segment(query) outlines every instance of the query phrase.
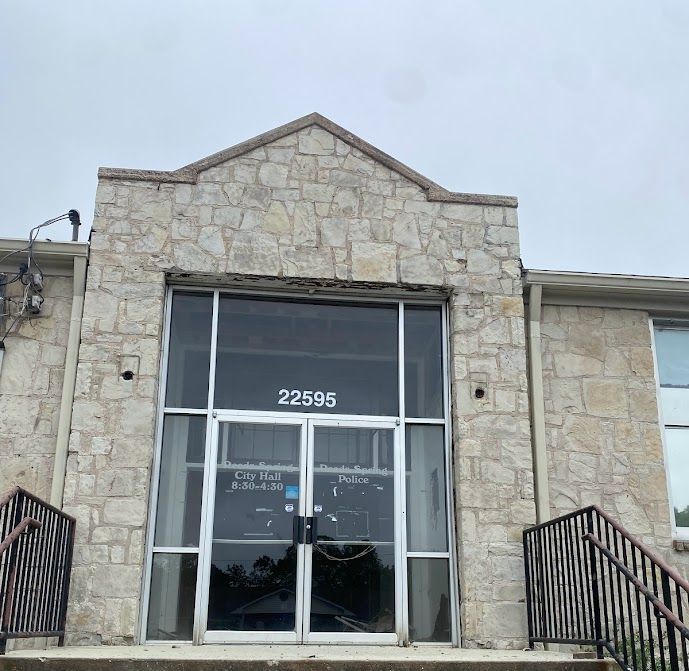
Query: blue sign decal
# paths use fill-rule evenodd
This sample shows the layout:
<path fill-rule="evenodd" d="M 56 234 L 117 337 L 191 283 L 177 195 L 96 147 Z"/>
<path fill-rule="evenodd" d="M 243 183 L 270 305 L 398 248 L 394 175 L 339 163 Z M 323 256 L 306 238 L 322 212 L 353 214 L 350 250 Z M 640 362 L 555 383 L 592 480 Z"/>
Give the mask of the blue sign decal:
<path fill-rule="evenodd" d="M 287 485 L 285 488 L 285 499 L 299 499 L 299 486 L 295 485 Z"/>

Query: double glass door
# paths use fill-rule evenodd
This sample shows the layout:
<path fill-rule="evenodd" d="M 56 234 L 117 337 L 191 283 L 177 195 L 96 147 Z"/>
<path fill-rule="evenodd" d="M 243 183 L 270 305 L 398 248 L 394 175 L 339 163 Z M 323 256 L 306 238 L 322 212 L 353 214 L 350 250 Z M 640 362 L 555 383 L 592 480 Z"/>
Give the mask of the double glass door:
<path fill-rule="evenodd" d="M 205 621 L 200 622 L 204 642 L 248 642 L 252 641 L 398 643 L 402 626 L 400 607 L 404 561 L 400 543 L 400 473 L 404 472 L 403 464 L 396 463 L 399 428 L 394 421 L 270 417 L 239 413 L 219 413 L 214 423 L 212 466 L 209 477 L 202 546 Z"/>

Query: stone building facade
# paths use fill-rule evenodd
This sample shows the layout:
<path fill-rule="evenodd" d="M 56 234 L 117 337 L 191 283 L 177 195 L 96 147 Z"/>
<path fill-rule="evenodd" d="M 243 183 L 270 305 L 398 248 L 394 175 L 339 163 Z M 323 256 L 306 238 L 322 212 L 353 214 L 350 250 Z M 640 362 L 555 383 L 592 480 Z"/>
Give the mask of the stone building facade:
<path fill-rule="evenodd" d="M 60 413 L 63 391 L 63 381 L 75 292 L 83 294 L 83 285 L 75 274 L 75 264 L 85 266 L 89 245 L 82 243 L 62 243 L 36 242 L 34 248 L 34 257 L 44 272 L 43 306 L 38 313 L 19 320 L 5 339 L 0 380 L 0 490 L 4 491 L 14 484 L 20 484 L 44 499 L 50 500 L 56 446 L 60 422 L 67 438 L 69 434 L 69 418 Z M 0 254 L 3 258 L 0 268 L 4 278 L 12 279 L 17 274 L 19 266 L 26 261 L 26 241 L 6 240 L 0 243 Z M 26 289 L 25 285 L 18 281 L 6 285 L 2 294 L 2 335 L 12 326 Z"/>
<path fill-rule="evenodd" d="M 160 415 L 167 286 L 219 287 L 255 292 L 400 298 L 433 296 L 446 303 L 455 548 L 451 555 L 456 565 L 461 646 L 523 648 L 526 635 L 522 549 L 522 529 L 536 522 L 537 505 L 542 519 L 596 502 L 676 564 L 684 555 L 673 551 L 663 449 L 648 309 L 628 309 L 578 294 L 576 282 L 566 297 L 546 289 L 540 318 L 543 412 L 535 413 L 529 397 L 525 304 L 534 285 L 555 287 L 551 277 L 521 272 L 515 198 L 449 192 L 318 114 L 309 116 L 173 172 L 101 169 L 91 238 L 64 492 L 64 509 L 78 519 L 68 627 L 72 644 L 129 644 L 141 642 L 142 595 L 146 592 L 146 532 L 154 522 L 149 513 Z M 45 432 L 47 453 L 53 432 L 49 416 L 54 403 L 36 398 L 58 384 L 63 323 L 35 348 L 36 415 L 22 434 Z M 26 475 L 36 442 L 22 439 L 11 448 L 15 457 L 0 452 L 6 484 L 17 481 L 41 494 L 50 490 L 47 460 L 37 475 Z M 541 416 L 546 437 L 547 492 L 535 493 L 533 427 Z M 16 389 L 17 373 L 2 371 L 2 415 L 14 422 L 4 389 Z M 56 282 L 54 309 L 65 319 L 67 288 Z"/>
<path fill-rule="evenodd" d="M 447 293 L 450 304 L 457 511 L 462 531 L 459 549 L 465 641 L 477 644 L 494 640 L 504 646 L 521 647 L 524 632 L 523 589 L 520 558 L 521 529 L 534 520 L 521 282 L 515 202 L 511 199 L 448 193 L 324 119 L 310 117 L 171 174 L 101 170 L 94 218 L 64 505 L 79 521 L 69 625 L 79 641 L 113 643 L 135 641 L 142 579 L 148 488 L 151 477 L 165 289 L 168 276 L 188 275 L 244 283 L 270 278 L 287 286 L 311 288 L 431 288 Z M 131 382 L 120 378 L 122 357 L 136 357 L 138 372 Z M 486 400 L 471 400 L 472 380 L 491 386 Z"/>
<path fill-rule="evenodd" d="M 599 276 L 527 271 L 527 296 L 534 283 L 544 287 L 540 328 L 548 473 L 549 516 L 554 517 L 588 505 L 596 504 L 622 522 L 628 530 L 662 555 L 685 575 L 689 575 L 689 556 L 684 550 L 684 542 L 673 537 L 667 478 L 668 464 L 665 448 L 658 373 L 653 344 L 653 319 L 670 317 L 681 321 L 687 314 L 686 281 L 658 278 Z"/>

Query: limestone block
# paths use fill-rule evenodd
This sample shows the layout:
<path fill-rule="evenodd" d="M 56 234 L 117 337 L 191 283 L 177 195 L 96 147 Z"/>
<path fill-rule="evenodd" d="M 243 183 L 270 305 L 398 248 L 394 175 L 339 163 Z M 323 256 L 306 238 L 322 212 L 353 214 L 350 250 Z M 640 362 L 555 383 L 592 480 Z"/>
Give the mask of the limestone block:
<path fill-rule="evenodd" d="M 365 159 L 356 157 L 356 156 L 350 153 L 345 159 L 343 167 L 347 170 L 371 176 L 375 171 L 375 165 L 373 161 L 367 157 Z"/>
<path fill-rule="evenodd" d="M 413 284 L 424 284 L 441 286 L 443 282 L 444 273 L 442 264 L 436 259 L 423 255 L 419 255 L 400 260 L 400 278 L 402 282 Z"/>
<path fill-rule="evenodd" d="M 365 191 L 362 195 L 362 216 L 373 218 L 381 218 L 383 215 L 383 202 L 384 200 L 382 195 L 367 193 Z"/>
<path fill-rule="evenodd" d="M 488 275 L 495 276 L 499 275 L 500 265 L 499 261 L 492 255 L 480 249 L 469 249 L 467 252 L 467 272 L 473 274 Z"/>
<path fill-rule="evenodd" d="M 287 166 L 275 163 L 263 163 L 259 169 L 258 178 L 259 183 L 265 186 L 271 187 L 284 188 L 287 184 L 287 180 L 288 170 Z"/>
<path fill-rule="evenodd" d="M 584 379 L 583 384 L 585 406 L 588 413 L 594 416 L 603 417 L 624 417 L 628 416 L 627 401 L 624 384 L 616 380 L 606 380 Z"/>
<path fill-rule="evenodd" d="M 366 182 L 365 178 L 360 175 L 341 170 L 331 170 L 329 176 L 329 180 L 330 184 L 341 187 L 359 187 L 364 186 Z"/>
<path fill-rule="evenodd" d="M 344 218 L 327 218 L 322 220 L 321 225 L 321 240 L 322 244 L 332 247 L 344 247 L 346 243 L 348 232 L 348 220 Z"/>
<path fill-rule="evenodd" d="M 641 389 L 639 390 L 631 390 L 629 393 L 629 398 L 630 412 L 632 419 L 653 422 L 658 422 L 658 414 L 656 389 Z"/>
<path fill-rule="evenodd" d="M 105 501 L 103 512 L 103 521 L 107 524 L 125 526 L 133 526 L 138 527 L 143 525 L 145 520 L 146 514 L 147 502 L 145 499 L 120 498 L 116 499 L 109 499 Z"/>
<path fill-rule="evenodd" d="M 562 431 L 563 441 L 563 445 L 568 451 L 583 452 L 600 453 L 604 447 L 604 441 L 603 426 L 600 420 L 593 417 L 572 415 L 568 415 L 565 419 Z"/>
<path fill-rule="evenodd" d="M 603 367 L 600 360 L 577 354 L 567 352 L 565 353 L 555 353 L 554 356 L 555 369 L 558 376 L 563 377 L 574 377 L 594 375 L 601 375 Z"/>
<path fill-rule="evenodd" d="M 315 245 L 317 240 L 317 228 L 315 212 L 313 204 L 309 203 L 299 202 L 295 206 L 293 225 L 293 237 L 295 245 Z"/>
<path fill-rule="evenodd" d="M 179 242 L 173 248 L 173 259 L 176 267 L 182 270 L 190 270 L 194 269 L 198 272 L 212 272 L 217 271 L 217 260 L 212 256 L 206 253 L 200 249 L 198 244 L 189 242 Z"/>
<path fill-rule="evenodd" d="M 241 201 L 242 205 L 249 207 L 255 207 L 264 210 L 268 208 L 270 201 L 270 189 L 258 186 L 247 186 L 244 189 Z"/>
<path fill-rule="evenodd" d="M 331 203 L 335 193 L 335 187 L 330 185 L 310 183 L 304 183 L 303 188 L 303 192 L 304 198 L 308 201 Z"/>
<path fill-rule="evenodd" d="M 369 219 L 349 219 L 348 224 L 348 239 L 351 241 L 367 241 L 371 239 L 371 225 Z"/>
<path fill-rule="evenodd" d="M 140 220 L 144 221 L 148 220 L 153 221 L 159 224 L 170 223 L 172 215 L 172 198 L 170 193 L 147 188 L 137 188 L 132 191 L 130 198 L 130 203 L 129 218 L 136 221 Z"/>
<path fill-rule="evenodd" d="M 262 228 L 267 232 L 279 235 L 284 235 L 290 232 L 291 226 L 289 217 L 283 203 L 276 201 L 272 201 L 267 212 L 264 217 Z"/>
<path fill-rule="evenodd" d="M 332 255 L 330 250 L 310 247 L 300 248 L 286 247 L 281 249 L 281 255 L 285 275 L 296 277 L 306 277 L 329 278 L 334 277 L 334 271 Z"/>
<path fill-rule="evenodd" d="M 328 132 L 315 126 L 308 132 L 300 132 L 298 139 L 298 149 L 301 154 L 327 155 L 334 153 L 335 140 L 334 136 Z"/>
<path fill-rule="evenodd" d="M 393 220 L 392 225 L 392 236 L 394 241 L 403 246 L 415 249 L 421 249 L 421 244 L 416 219 L 413 215 L 406 213 L 398 214 Z"/>
<path fill-rule="evenodd" d="M 601 360 L 605 359 L 607 350 L 604 333 L 601 329 L 592 328 L 590 323 L 570 325 L 568 343 L 570 348 L 573 353 Z"/>
<path fill-rule="evenodd" d="M 230 249 L 227 262 L 226 273 L 242 273 L 260 275 L 277 275 L 280 270 L 280 263 L 277 240 L 273 235 L 258 231 L 240 231 L 235 236 Z"/>
<path fill-rule="evenodd" d="M 386 243 L 362 242 L 353 242 L 351 251 L 352 259 L 352 278 L 357 281 L 377 281 L 393 283 L 397 281 L 397 274 L 396 253 L 393 245 Z"/>
<path fill-rule="evenodd" d="M 140 573 L 141 569 L 137 566 L 115 565 L 107 565 L 105 566 L 97 566 L 94 571 L 93 592 L 94 596 L 111 597 L 124 597 L 139 598 Z"/>
<path fill-rule="evenodd" d="M 357 191 L 353 189 L 343 188 L 338 188 L 335 193 L 331 209 L 332 216 L 353 217 L 359 215 L 359 195 Z"/>

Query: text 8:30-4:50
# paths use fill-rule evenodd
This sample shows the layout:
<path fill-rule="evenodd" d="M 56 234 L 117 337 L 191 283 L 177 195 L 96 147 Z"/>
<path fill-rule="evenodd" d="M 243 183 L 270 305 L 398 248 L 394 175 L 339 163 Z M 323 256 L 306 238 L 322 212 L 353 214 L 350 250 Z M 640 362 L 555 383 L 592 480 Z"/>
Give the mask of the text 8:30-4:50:
<path fill-rule="evenodd" d="M 284 405 L 299 405 L 307 407 L 312 405 L 316 407 L 324 407 L 332 408 L 336 406 L 337 401 L 336 396 L 336 392 L 324 391 L 299 390 L 295 389 L 290 390 L 283 388 L 278 391 L 279 399 L 277 404 Z"/>

